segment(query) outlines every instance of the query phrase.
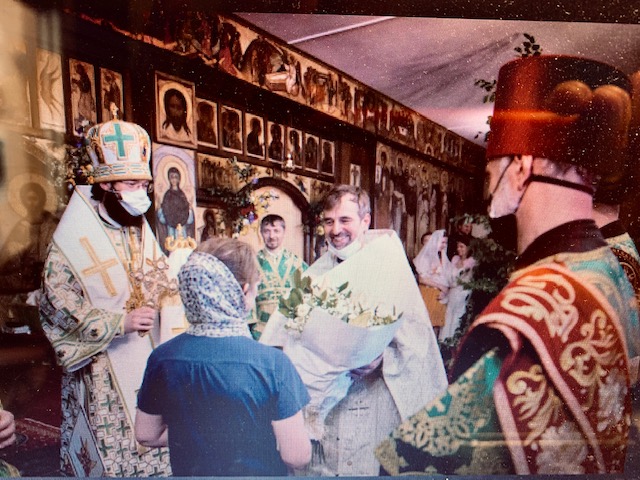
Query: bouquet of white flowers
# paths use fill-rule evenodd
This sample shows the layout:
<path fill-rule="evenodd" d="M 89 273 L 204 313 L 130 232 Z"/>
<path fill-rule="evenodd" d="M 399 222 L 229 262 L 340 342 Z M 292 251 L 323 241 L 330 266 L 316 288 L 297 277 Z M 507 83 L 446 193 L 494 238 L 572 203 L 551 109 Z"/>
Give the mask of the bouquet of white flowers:
<path fill-rule="evenodd" d="M 384 325 L 393 323 L 401 317 L 403 313 L 397 314 L 394 307 L 391 313 L 383 314 L 379 313 L 379 308 L 372 309 L 367 307 L 364 295 L 354 295 L 348 288 L 348 281 L 335 288 L 325 282 L 321 285 L 314 284 L 309 276 L 303 277 L 303 271 L 299 269 L 293 273 L 293 286 L 288 298 L 280 298 L 279 311 L 288 319 L 284 326 L 288 329 L 302 332 L 314 308 L 319 308 L 336 318 L 340 319 L 344 322 L 357 327 L 369 327 L 377 325 Z"/>
<path fill-rule="evenodd" d="M 324 422 L 327 415 L 346 395 L 353 381 L 349 374 L 351 370 L 367 365 L 380 356 L 392 340 L 401 322 L 402 313 L 397 313 L 393 307 L 384 310 L 381 306 L 372 309 L 362 293 L 356 294 L 350 290 L 347 282 L 335 287 L 325 282 L 318 284 L 298 270 L 294 275 L 293 287 L 288 297 L 281 299 L 279 311 L 272 315 L 260 340 L 267 344 L 281 345 L 297 369 L 310 394 L 311 399 L 304 411 L 306 424 L 312 439 L 321 441 L 324 431 Z"/>

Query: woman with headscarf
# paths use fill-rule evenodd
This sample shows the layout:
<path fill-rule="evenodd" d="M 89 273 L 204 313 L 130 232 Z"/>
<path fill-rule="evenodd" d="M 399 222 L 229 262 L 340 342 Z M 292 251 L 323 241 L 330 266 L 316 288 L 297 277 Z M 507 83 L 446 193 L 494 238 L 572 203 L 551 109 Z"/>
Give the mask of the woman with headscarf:
<path fill-rule="evenodd" d="M 472 237 L 469 235 L 463 235 L 459 234 L 456 238 L 456 253 L 448 264 L 444 272 L 444 277 L 447 283 L 448 288 L 444 292 L 443 298 L 446 302 L 446 310 L 444 326 L 439 332 L 438 339 L 442 341 L 454 336 L 461 322 L 461 319 L 465 312 L 467 301 L 471 291 L 464 286 L 461 282 L 467 282 L 471 279 L 473 267 L 475 266 L 475 261 L 471 254 L 470 245 Z"/>
<path fill-rule="evenodd" d="M 432 324 L 437 333 L 442 326 L 444 326 L 446 310 L 446 305 L 441 302 L 444 294 L 448 287 L 447 281 L 444 275 L 448 268 L 449 260 L 446 254 L 447 242 L 446 230 L 435 230 L 413 261 L 418 277 L 419 287 L 429 314 Z"/>
<path fill-rule="evenodd" d="M 301 410 L 309 402 L 309 395 L 296 370 L 282 351 L 256 342 L 252 339 L 246 320 L 247 314 L 254 305 L 260 275 L 255 255 L 250 246 L 237 240 L 216 238 L 203 242 L 178 272 L 180 293 L 190 327 L 186 332 L 159 346 L 150 356 L 139 394 L 135 428 L 137 441 L 148 447 L 169 446 L 173 474 L 179 476 L 286 476 L 289 468 L 302 468 L 310 461 L 311 445 L 305 429 Z"/>

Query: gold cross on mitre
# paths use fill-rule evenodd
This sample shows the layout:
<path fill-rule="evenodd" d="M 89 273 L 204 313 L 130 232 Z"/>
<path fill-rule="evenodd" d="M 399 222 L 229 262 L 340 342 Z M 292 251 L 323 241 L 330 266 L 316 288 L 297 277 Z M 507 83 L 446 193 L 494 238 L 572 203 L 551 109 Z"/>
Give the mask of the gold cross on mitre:
<path fill-rule="evenodd" d="M 113 282 L 107 272 L 108 269 L 118 265 L 118 261 L 114 258 L 103 261 L 100 260 L 97 254 L 89 242 L 88 237 L 81 237 L 80 242 L 87 252 L 93 262 L 93 265 L 84 269 L 82 273 L 87 276 L 98 274 L 100 275 L 102 280 L 109 295 L 112 297 L 116 296 L 117 292 L 113 283 Z"/>

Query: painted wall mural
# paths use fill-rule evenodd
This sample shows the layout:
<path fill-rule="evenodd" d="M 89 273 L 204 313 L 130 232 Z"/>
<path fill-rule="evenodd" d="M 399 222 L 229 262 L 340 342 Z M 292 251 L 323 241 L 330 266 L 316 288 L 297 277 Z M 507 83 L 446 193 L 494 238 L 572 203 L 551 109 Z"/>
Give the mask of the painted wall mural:
<path fill-rule="evenodd" d="M 141 32 L 117 31 L 131 37 L 184 56 L 199 57 L 205 64 L 214 66 L 233 76 L 354 125 L 407 146 L 447 164 L 456 166 L 470 172 L 475 170 L 471 157 L 462 151 L 467 147 L 476 152 L 477 146 L 412 110 L 346 75 L 340 71 L 265 34 L 249 24 L 233 16 L 197 11 L 181 11 L 179 18 L 164 10 L 158 9 L 150 12 L 147 23 L 140 25 Z M 101 19 L 93 19 L 98 24 Z"/>
<path fill-rule="evenodd" d="M 64 208 L 67 197 L 65 181 L 66 169 L 64 148 L 49 140 L 15 134 L 0 128 L 0 161 L 6 168 L 6 182 L 0 182 L 0 258 L 0 328 L 7 327 L 19 333 L 27 333 L 39 325 L 38 308 L 25 303 L 32 292 L 40 289 L 41 275 L 49 244 Z M 5 163 L 6 157 L 12 160 Z"/>
<path fill-rule="evenodd" d="M 469 201 L 474 192 L 473 182 L 469 177 L 454 173 L 434 164 L 428 163 L 416 156 L 409 155 L 382 143 L 378 143 L 374 173 L 374 185 L 372 191 L 374 210 L 374 228 L 389 228 L 395 230 L 402 241 L 409 256 L 416 256 L 421 245 L 419 240 L 424 233 L 449 227 L 449 219 L 467 212 L 465 208 L 470 205 Z"/>
<path fill-rule="evenodd" d="M 61 57 L 60 54 L 41 49 L 37 49 L 37 92 L 38 109 L 40 120 L 40 127 L 44 129 L 49 128 L 59 132 L 64 132 L 65 128 L 65 120 L 62 69 Z"/>

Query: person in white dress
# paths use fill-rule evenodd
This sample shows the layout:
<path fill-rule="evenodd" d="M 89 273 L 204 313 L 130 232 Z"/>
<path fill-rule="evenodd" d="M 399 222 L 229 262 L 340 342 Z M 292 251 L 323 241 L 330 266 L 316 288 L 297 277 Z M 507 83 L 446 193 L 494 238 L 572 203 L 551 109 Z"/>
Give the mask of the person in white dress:
<path fill-rule="evenodd" d="M 444 270 L 443 276 L 448 286 L 441 300 L 446 303 L 446 310 L 444 326 L 440 331 L 438 337 L 439 341 L 443 341 L 448 338 L 453 337 L 461 323 L 461 319 L 465 312 L 468 298 L 471 291 L 464 287 L 460 282 L 468 282 L 471 278 L 473 268 L 475 264 L 475 260 L 470 253 L 469 245 L 472 237 L 468 236 L 458 236 L 456 243 L 456 253 L 453 257 Z"/>
<path fill-rule="evenodd" d="M 446 313 L 446 306 L 441 301 L 449 283 L 445 277 L 445 273 L 449 268 L 450 261 L 446 254 L 447 242 L 446 230 L 442 229 L 433 232 L 426 243 L 413 261 L 415 269 L 418 274 L 417 278 L 421 294 L 427 308 L 434 331 L 437 335 L 439 331 L 444 325 Z"/>

